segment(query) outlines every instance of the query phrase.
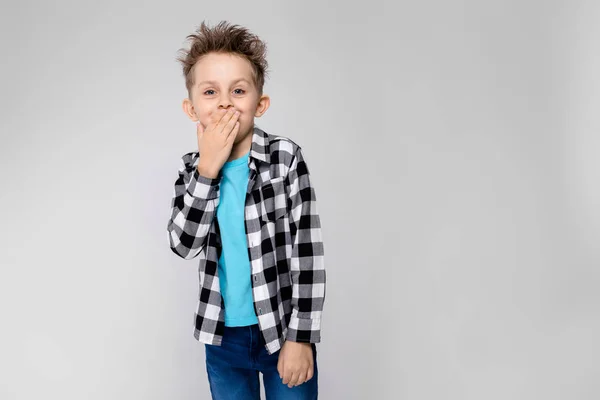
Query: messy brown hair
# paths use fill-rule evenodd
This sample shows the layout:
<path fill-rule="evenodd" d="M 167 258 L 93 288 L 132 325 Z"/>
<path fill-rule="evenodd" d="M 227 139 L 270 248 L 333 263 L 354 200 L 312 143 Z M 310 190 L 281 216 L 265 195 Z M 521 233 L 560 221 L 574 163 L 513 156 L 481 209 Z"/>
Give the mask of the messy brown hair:
<path fill-rule="evenodd" d="M 176 59 L 182 64 L 188 96 L 191 100 L 194 83 L 194 67 L 200 59 L 210 53 L 231 53 L 242 57 L 248 60 L 252 67 L 254 83 L 261 97 L 268 66 L 266 59 L 266 43 L 246 28 L 238 25 L 233 25 L 226 21 L 222 21 L 212 28 L 203 21 L 193 34 L 189 35 L 185 38 L 191 42 L 189 50 L 179 49 L 180 56 Z"/>

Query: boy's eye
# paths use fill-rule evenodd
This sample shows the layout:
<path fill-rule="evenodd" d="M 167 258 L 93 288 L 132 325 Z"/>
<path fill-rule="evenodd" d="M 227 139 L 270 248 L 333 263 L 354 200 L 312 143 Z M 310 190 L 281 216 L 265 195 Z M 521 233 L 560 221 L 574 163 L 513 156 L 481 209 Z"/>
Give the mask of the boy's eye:
<path fill-rule="evenodd" d="M 210 89 L 204 92 L 205 95 L 210 95 L 214 94 L 214 90 Z M 235 89 L 234 92 L 238 92 L 235 94 L 241 94 L 245 93 L 245 90 L 241 89 Z"/>

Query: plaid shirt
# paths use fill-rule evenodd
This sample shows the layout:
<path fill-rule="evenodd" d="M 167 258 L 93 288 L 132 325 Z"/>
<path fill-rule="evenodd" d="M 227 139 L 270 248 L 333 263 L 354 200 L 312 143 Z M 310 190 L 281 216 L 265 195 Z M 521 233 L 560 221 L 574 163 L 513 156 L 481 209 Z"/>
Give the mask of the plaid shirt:
<path fill-rule="evenodd" d="M 269 134 L 254 126 L 248 164 L 250 169 L 244 214 L 254 307 L 269 355 L 278 351 L 286 340 L 310 343 L 320 343 L 321 317 L 325 296 L 326 275 L 324 267 L 324 251 L 315 194 L 301 148 L 289 138 Z M 220 200 L 219 184 L 222 174 L 213 179 L 199 175 L 197 168 L 199 152 L 190 152 L 182 156 L 171 203 L 171 215 L 167 226 L 170 249 L 185 260 L 199 256 L 199 299 L 194 318 L 194 336 L 198 341 L 220 346 L 224 330 L 224 304 L 220 290 L 218 267 L 222 246 L 216 210 Z"/>

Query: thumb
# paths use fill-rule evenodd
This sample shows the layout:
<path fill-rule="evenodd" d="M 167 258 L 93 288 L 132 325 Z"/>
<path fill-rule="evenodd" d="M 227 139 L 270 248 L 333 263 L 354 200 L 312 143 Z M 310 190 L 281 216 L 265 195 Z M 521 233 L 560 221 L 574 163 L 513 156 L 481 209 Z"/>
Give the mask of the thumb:
<path fill-rule="evenodd" d="M 204 133 L 204 128 L 199 120 L 196 125 L 197 125 L 197 134 L 200 136 L 198 137 L 202 137 Z"/>

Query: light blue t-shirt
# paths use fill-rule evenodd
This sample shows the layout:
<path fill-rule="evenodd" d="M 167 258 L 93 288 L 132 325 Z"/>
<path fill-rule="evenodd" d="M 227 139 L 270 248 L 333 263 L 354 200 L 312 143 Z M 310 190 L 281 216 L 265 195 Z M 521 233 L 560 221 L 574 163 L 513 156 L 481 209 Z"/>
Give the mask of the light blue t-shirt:
<path fill-rule="evenodd" d="M 222 247 L 221 255 L 218 261 L 218 270 L 221 292 L 225 306 L 225 326 L 246 326 L 258 323 L 253 301 L 251 278 L 251 269 L 248 253 L 244 214 L 246 193 L 249 175 L 248 159 L 250 151 L 240 158 L 226 162 L 222 168 L 222 175 L 220 183 L 220 199 L 216 214 L 219 224 Z"/>

